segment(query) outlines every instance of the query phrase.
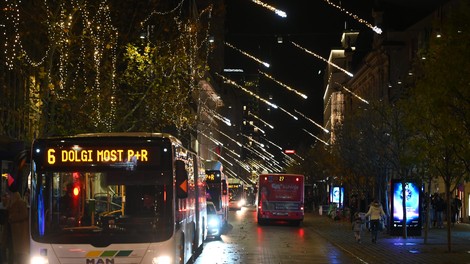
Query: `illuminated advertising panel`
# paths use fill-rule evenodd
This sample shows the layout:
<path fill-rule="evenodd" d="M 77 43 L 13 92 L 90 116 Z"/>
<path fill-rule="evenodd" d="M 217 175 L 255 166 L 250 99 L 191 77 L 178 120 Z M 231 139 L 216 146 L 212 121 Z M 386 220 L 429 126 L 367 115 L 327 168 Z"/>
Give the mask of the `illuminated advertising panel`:
<path fill-rule="evenodd" d="M 330 197 L 330 202 L 332 203 L 343 204 L 344 198 L 344 187 L 340 187 L 336 186 L 331 188 Z"/>
<path fill-rule="evenodd" d="M 409 231 L 416 231 L 420 233 L 421 226 L 420 211 L 420 189 L 418 184 L 411 182 L 405 183 L 405 204 L 406 208 L 403 211 L 403 190 L 401 181 L 396 180 L 392 182 L 392 221 L 391 225 L 392 229 L 397 229 L 397 233 L 400 233 L 403 226 L 403 213 L 406 212 L 406 225 Z"/>

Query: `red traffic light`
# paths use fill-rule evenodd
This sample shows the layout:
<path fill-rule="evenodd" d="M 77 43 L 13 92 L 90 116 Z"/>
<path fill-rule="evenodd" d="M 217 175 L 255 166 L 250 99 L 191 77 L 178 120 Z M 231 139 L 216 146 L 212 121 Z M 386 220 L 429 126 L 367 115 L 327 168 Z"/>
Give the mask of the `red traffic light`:
<path fill-rule="evenodd" d="M 284 150 L 284 153 L 287 154 L 295 154 L 295 150 L 289 150 L 291 149 L 287 150 Z"/>

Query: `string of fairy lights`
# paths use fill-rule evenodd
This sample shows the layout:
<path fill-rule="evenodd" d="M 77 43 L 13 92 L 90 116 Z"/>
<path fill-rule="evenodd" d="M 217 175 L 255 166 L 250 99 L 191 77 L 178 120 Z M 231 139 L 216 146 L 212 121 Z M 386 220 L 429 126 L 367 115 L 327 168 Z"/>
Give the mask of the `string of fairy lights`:
<path fill-rule="evenodd" d="M 269 10 L 274 12 L 277 15 L 284 18 L 287 17 L 287 13 L 272 6 L 268 4 L 258 0 L 253 0 L 251 1 Z"/>
<path fill-rule="evenodd" d="M 372 26 L 370 23 L 365 20 L 361 18 L 355 14 L 333 3 L 329 0 L 322 0 L 325 2 L 329 5 L 339 10 L 344 13 L 353 18 L 357 21 L 365 25 L 371 29 L 378 34 L 381 34 L 383 30 L 376 26 Z"/>
<path fill-rule="evenodd" d="M 113 25 L 108 0 L 101 1 L 96 10 L 90 13 L 89 1 L 72 0 L 68 1 L 61 1 L 58 7 L 59 13 L 58 17 L 53 17 L 52 2 L 48 0 L 43 1 L 47 16 L 45 20 L 49 41 L 54 44 L 58 52 L 53 55 L 57 56 L 57 73 L 47 72 L 47 79 L 51 80 L 48 87 L 56 92 L 59 99 L 64 99 L 69 97 L 76 88 L 77 84 L 83 85 L 91 91 L 92 96 L 85 98 L 91 102 L 94 113 L 91 117 L 95 125 L 104 124 L 110 131 L 116 116 L 116 75 L 118 31 Z M 51 45 L 44 47 L 44 53 L 34 61 L 22 43 L 20 32 L 21 17 L 20 12 L 21 0 L 14 1 L 4 0 L 5 12 L 7 24 L 0 26 L 3 32 L 5 64 L 8 69 L 12 70 L 15 66 L 15 61 L 19 58 L 35 68 L 43 65 L 51 54 Z M 210 52 L 209 35 L 211 24 L 212 4 L 195 16 L 197 24 L 202 16 L 208 16 L 207 24 L 202 35 L 196 35 L 191 24 L 182 22 L 176 14 L 175 20 L 181 33 L 181 40 L 189 43 L 189 47 L 183 46 L 184 52 L 189 55 L 189 61 L 192 71 L 190 75 L 193 82 L 203 77 L 203 71 L 196 71 L 197 65 L 196 57 L 198 51 L 205 49 L 205 58 L 203 63 L 207 64 Z M 220 77 L 227 83 L 240 89 L 251 96 L 275 109 L 279 109 L 298 121 L 297 116 L 278 105 L 262 97 L 224 76 L 216 73 Z M 174 7 L 166 11 L 152 10 L 140 24 L 143 29 L 148 26 L 153 16 L 161 16 L 181 12 L 185 0 L 179 0 Z M 323 0 L 328 4 L 346 14 L 380 34 L 383 30 L 372 25 L 363 19 L 328 0 Z M 309 98 L 305 94 L 282 82 L 265 72 L 259 70 L 260 74 L 304 99 Z M 294 42 L 290 42 L 296 47 L 353 77 L 353 74 L 313 52 Z M 270 64 L 241 49 L 230 43 L 223 44 L 269 69 Z M 273 12 L 280 17 L 287 18 L 287 13 L 262 1 L 256 0 L 250 0 L 254 3 Z M 74 23 L 82 23 L 78 27 L 83 29 L 83 38 L 71 42 Z M 104 88 L 102 81 L 106 79 L 110 84 L 111 95 L 108 99 L 100 98 Z M 93 62 L 93 75 L 85 74 L 87 70 L 84 62 L 90 58 Z M 294 111 L 327 133 L 327 130 L 300 112 Z M 111 110 L 105 112 L 102 105 L 103 100 L 110 100 Z M 229 125 L 231 120 L 220 115 L 212 113 L 219 120 Z M 274 127 L 249 111 L 249 114 L 270 128 Z M 365 103 L 369 103 L 343 86 L 341 87 Z M 105 63 L 109 63 L 111 70 L 104 72 L 103 68 Z M 74 50 L 78 50 L 79 59 L 74 58 Z M 254 127 L 260 131 L 265 132 L 261 127 Z M 281 149 L 281 147 L 268 140 L 273 145 Z M 57 80 L 53 81 L 53 75 L 57 75 Z"/>
<path fill-rule="evenodd" d="M 335 4 L 328 0 L 323 0 L 328 4 L 353 18 L 360 23 L 361 23 L 372 29 L 375 33 L 379 34 L 383 33 L 381 29 L 375 26 L 373 26 L 365 20 L 345 9 Z M 305 48 L 294 42 L 291 42 L 294 46 L 311 55 L 325 62 L 331 66 L 343 72 L 353 78 L 353 74 L 345 69 L 314 52 Z M 257 71 L 265 77 L 273 81 L 290 91 L 295 93 L 305 99 L 307 99 L 306 95 L 287 85 L 268 74 L 260 70 Z M 239 52 L 245 56 L 267 67 L 271 66 L 262 60 L 238 48 L 231 44 L 226 42 L 225 45 Z M 255 0 L 251 1 L 273 12 L 282 17 L 287 17 L 286 13 L 261 1 Z M 295 110 L 295 112 L 321 129 L 324 133 L 329 133 L 328 130 L 316 122 L 299 111 Z M 261 98 L 257 95 L 223 76 L 225 82 L 233 85 L 243 90 L 258 99 Z M 342 88 L 357 98 L 366 103 L 368 103 L 367 101 L 345 87 L 341 85 Z M 327 146 L 329 144 L 305 129 L 302 130 Z M 297 117 L 280 106 L 276 104 L 277 108 L 293 117 L 297 121 Z M 251 115 L 256 119 L 267 125 L 263 120 L 255 115 Z M 284 154 L 289 162 L 295 162 L 291 157 Z M 258 155 L 257 150 L 252 150 Z M 253 142 L 252 137 L 249 142 Z M 261 145 L 259 147 L 264 148 Z"/>
<path fill-rule="evenodd" d="M 3 25 L 4 31 L 3 33 L 4 45 L 5 64 L 9 69 L 13 69 L 14 65 L 14 59 L 18 57 L 21 52 L 22 48 L 18 27 L 20 21 L 20 17 L 18 5 L 21 4 L 21 1 L 16 2 L 12 1 L 5 1 L 5 6 L 6 22 L 11 24 L 13 26 L 11 27 L 7 24 Z M 8 29 L 12 29 L 12 34 L 8 34 Z M 12 37 L 9 36 L 12 35 Z"/>
<path fill-rule="evenodd" d="M 261 101 L 270 106 L 277 109 L 278 107 L 277 105 L 272 103 L 268 100 L 262 97 L 251 91 L 240 85 L 234 81 L 218 73 L 215 74 L 225 80 L 223 81 L 231 85 L 240 89 L 246 93 Z"/>
<path fill-rule="evenodd" d="M 345 90 L 361 101 L 367 104 L 369 104 L 369 102 L 358 95 L 343 85 L 337 82 L 335 82 L 336 84 L 340 86 Z"/>
<path fill-rule="evenodd" d="M 228 166 L 234 166 L 231 162 L 222 155 L 224 155 L 230 158 L 238 164 L 244 169 L 249 172 L 251 172 L 251 167 L 253 166 L 258 169 L 269 171 L 282 171 L 282 166 L 274 159 L 274 155 L 267 150 L 264 144 L 254 139 L 252 136 L 241 134 L 241 136 L 247 138 L 249 145 L 244 145 L 239 142 L 215 127 L 211 127 L 219 133 L 228 138 L 239 146 L 245 149 L 262 160 L 264 164 L 260 163 L 254 159 L 251 159 L 245 162 L 240 160 L 241 155 L 234 150 L 230 149 L 227 145 L 223 145 L 221 141 L 217 140 L 216 138 L 211 135 L 208 135 L 202 131 L 198 130 L 196 132 L 207 138 L 215 144 L 224 147 L 224 152 L 220 154 L 212 150 L 208 150 L 210 152 L 222 160 L 226 161 Z M 270 143 L 276 146 L 282 150 L 279 146 L 272 142 Z M 255 149 L 259 148 L 260 150 Z"/>
<path fill-rule="evenodd" d="M 307 49 L 292 41 L 290 42 L 296 47 L 311 55 L 312 55 L 317 58 L 338 69 L 339 70 L 347 74 L 348 76 L 353 77 L 353 74 L 343 68 L 332 62 L 326 59 L 319 55 L 314 52 Z"/>
<path fill-rule="evenodd" d="M 255 93 L 251 91 L 240 85 L 234 81 L 218 73 L 215 74 L 220 77 L 227 83 L 242 90 L 243 91 L 253 97 L 276 109 L 278 109 L 285 113 L 293 118 L 293 119 L 298 120 L 298 117 L 288 111 L 282 107 L 277 105 L 273 103 L 268 100 L 261 97 Z"/>
<path fill-rule="evenodd" d="M 291 44 L 303 51 L 323 61 L 332 67 L 336 68 L 351 77 L 355 76 L 350 72 L 336 64 L 328 60 L 316 53 L 303 47 L 295 42 L 291 42 Z M 381 34 L 381 29 L 373 26 L 365 20 L 343 8 L 334 4 L 328 0 L 324 0 L 325 2 L 353 18 L 359 22 L 374 30 L 377 34 Z M 306 100 L 308 96 L 302 93 L 288 85 L 276 79 L 276 78 L 261 70 L 258 70 L 259 74 L 273 81 L 284 88 L 300 96 Z M 237 51 L 243 55 L 255 61 L 260 64 L 262 64 L 267 68 L 269 64 L 251 54 L 248 53 L 227 42 L 226 41 L 225 45 Z M 226 83 L 234 85 L 258 99 L 261 99 L 257 95 L 231 80 L 227 80 L 226 77 L 222 77 Z M 330 133 L 327 129 L 302 113 L 296 110 L 294 111 L 301 116 L 318 127 L 325 133 Z M 278 14 L 278 9 L 263 2 L 255 0 L 251 1 Z M 298 120 L 296 116 L 277 104 L 276 105 L 278 109 L 286 113 L 295 119 Z M 305 129 L 302 130 L 324 144 L 328 145 L 328 143 L 311 133 Z M 342 88 L 347 91 L 354 95 L 354 96 L 367 103 L 368 102 L 361 98 L 345 87 Z M 255 115 L 252 116 L 266 125 L 261 118 Z M 292 159 L 289 155 L 286 159 L 292 162 Z M 283 17 L 287 16 L 286 12 L 281 12 L 285 15 Z"/>
<path fill-rule="evenodd" d="M 249 58 L 263 65 L 268 68 L 270 67 L 270 64 L 261 60 L 254 56 L 242 50 L 227 42 L 225 42 L 225 45 L 239 52 Z"/>
<path fill-rule="evenodd" d="M 320 138 L 316 136 L 312 133 L 308 131 L 305 129 L 302 130 L 319 141 L 326 145 L 328 145 L 330 144 Z"/>
<path fill-rule="evenodd" d="M 86 88 L 89 94 L 86 98 L 95 114 L 90 116 L 95 125 L 104 124 L 110 131 L 116 116 L 116 76 L 118 31 L 113 25 L 108 1 L 102 1 L 96 6 L 91 6 L 89 1 L 81 1 L 77 0 L 54 2 L 47 0 L 41 1 L 44 7 L 46 18 L 44 22 L 48 41 L 43 45 L 45 52 L 38 61 L 33 61 L 27 50 L 22 44 L 20 24 L 23 18 L 20 16 L 21 0 L 17 1 L 4 0 L 5 25 L 0 25 L 0 31 L 3 36 L 5 64 L 10 70 L 14 69 L 16 61 L 20 59 L 33 67 L 38 67 L 43 65 L 48 57 L 54 56 L 54 59 L 47 59 L 48 63 L 55 61 L 55 65 L 42 68 L 51 70 L 45 72 L 49 83 L 47 87 L 54 92 L 59 100 L 67 98 L 77 89 L 77 85 Z M 152 16 L 174 14 L 174 20 L 177 24 L 180 32 L 181 43 L 189 40 L 189 47 L 183 46 L 184 52 L 189 55 L 190 73 L 192 80 L 192 87 L 196 89 L 196 77 L 203 78 L 204 74 L 196 65 L 196 58 L 199 50 L 205 50 L 202 64 L 207 64 L 211 48 L 209 44 L 209 33 L 211 25 L 212 4 L 204 9 L 195 17 L 196 21 L 184 23 L 179 18 L 185 0 L 180 0 L 173 8 L 167 11 L 152 10 L 149 14 L 141 23 L 141 27 L 146 27 Z M 194 28 L 190 23 L 199 23 L 202 16 L 207 16 L 207 24 L 202 35 L 196 35 Z M 101 98 L 103 86 L 103 80 L 107 80 L 108 98 Z M 105 104 L 111 108 L 104 111 L 103 100 L 111 100 Z M 81 35 L 73 35 L 77 28 L 81 28 Z M 92 66 L 84 64 L 88 60 L 93 60 Z M 107 72 L 103 71 L 103 67 L 107 67 Z M 54 53 L 49 52 L 54 46 Z M 87 74 L 92 69 L 93 74 Z"/>
<path fill-rule="evenodd" d="M 304 114 L 295 109 L 294 110 L 295 112 L 307 120 L 321 129 L 326 133 L 330 133 L 330 131 L 325 128 L 310 118 L 308 117 Z"/>
<path fill-rule="evenodd" d="M 249 115 L 253 117 L 261 122 L 266 126 L 267 126 L 272 129 L 274 129 L 274 126 L 270 124 L 256 115 L 250 111 L 249 110 L 248 115 Z"/>
<path fill-rule="evenodd" d="M 292 92 L 293 92 L 298 95 L 304 99 L 306 99 L 308 98 L 307 95 L 304 94 L 289 86 L 275 79 L 275 78 L 268 74 L 260 70 L 257 71 L 262 74 L 264 76 L 272 80 L 281 86 Z"/>

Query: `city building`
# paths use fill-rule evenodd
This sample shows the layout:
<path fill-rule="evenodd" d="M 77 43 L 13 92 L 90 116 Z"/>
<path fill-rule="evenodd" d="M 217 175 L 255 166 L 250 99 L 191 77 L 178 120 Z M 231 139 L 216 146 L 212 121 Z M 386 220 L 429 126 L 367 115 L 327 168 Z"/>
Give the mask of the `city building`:
<path fill-rule="evenodd" d="M 388 104 L 392 104 L 400 98 L 408 85 L 412 85 L 412 79 L 415 74 L 412 69 L 414 60 L 425 60 L 422 51 L 426 49 L 429 44 L 430 38 L 440 37 L 439 30 L 435 28 L 434 22 L 444 19 L 447 5 L 439 5 L 430 10 L 426 8 L 406 10 L 401 7 L 392 4 L 385 6 L 378 6 L 373 9 L 374 25 L 383 29 L 383 34 L 372 34 L 370 29 L 358 31 L 350 30 L 345 30 L 341 38 L 342 47 L 330 51 L 329 64 L 325 72 L 324 119 L 324 126 L 331 132 L 325 135 L 327 141 L 334 143 L 336 138 L 335 127 L 343 124 L 348 116 L 353 116 L 359 111 L 367 111 L 369 102 L 378 101 Z M 464 222 L 470 222 L 470 213 L 469 209 L 470 199 L 470 182 L 462 182 L 455 191 L 456 195 L 464 200 L 461 215 Z M 430 186 L 431 193 L 443 193 L 445 189 L 442 179 L 434 179 Z M 428 186 L 423 186 L 424 190 L 428 190 Z"/>

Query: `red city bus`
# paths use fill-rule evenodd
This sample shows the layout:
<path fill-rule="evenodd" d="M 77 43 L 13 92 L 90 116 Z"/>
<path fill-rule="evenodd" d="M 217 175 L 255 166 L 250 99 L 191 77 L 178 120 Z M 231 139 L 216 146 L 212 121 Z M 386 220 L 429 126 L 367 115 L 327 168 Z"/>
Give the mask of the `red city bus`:
<path fill-rule="evenodd" d="M 304 176 L 296 174 L 259 174 L 257 200 L 258 207 L 257 214 L 258 224 L 263 224 L 273 220 L 278 220 L 287 221 L 297 226 L 304 218 Z"/>

